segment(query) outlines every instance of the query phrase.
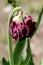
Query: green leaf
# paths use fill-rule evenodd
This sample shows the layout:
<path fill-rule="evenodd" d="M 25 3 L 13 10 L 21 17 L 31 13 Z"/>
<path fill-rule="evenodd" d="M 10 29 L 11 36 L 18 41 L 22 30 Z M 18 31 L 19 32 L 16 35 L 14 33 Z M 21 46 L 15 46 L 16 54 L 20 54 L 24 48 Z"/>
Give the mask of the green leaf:
<path fill-rule="evenodd" d="M 43 5 L 42 8 L 39 14 L 37 21 L 36 20 L 37 27 L 37 29 L 39 25 L 42 17 L 43 11 Z"/>
<path fill-rule="evenodd" d="M 10 65 L 9 62 L 8 60 L 7 62 L 5 58 L 3 58 L 2 61 L 2 65 Z"/>
<path fill-rule="evenodd" d="M 14 57 L 14 61 L 15 65 L 19 64 L 18 65 L 19 65 L 20 61 L 21 63 L 20 59 L 21 61 L 21 54 L 25 45 L 26 39 L 18 41 L 16 47 L 14 51 L 14 55 L 13 53 Z"/>
<path fill-rule="evenodd" d="M 33 61 L 32 56 L 30 45 L 30 38 L 27 38 L 27 60 L 26 58 L 27 65 L 34 65 Z M 27 62 L 30 57 L 31 56 L 30 62 Z"/>
<path fill-rule="evenodd" d="M 30 38 L 27 38 L 27 48 L 26 52 L 27 50 L 27 55 L 26 59 L 22 64 L 24 63 L 24 65 L 34 65 L 32 57 L 32 55 L 30 47 Z"/>
<path fill-rule="evenodd" d="M 22 57 L 20 64 L 21 65 L 34 65 L 32 57 L 32 55 L 30 47 L 30 42 L 29 44 L 30 40 L 28 37 L 26 41 L 28 42 L 26 42 L 27 44 L 27 51 L 26 49 L 27 53 L 26 60 L 24 61 Z"/>
<path fill-rule="evenodd" d="M 23 61 L 23 58 L 21 61 L 20 65 L 28 65 L 32 65 L 32 63 L 30 64 L 31 58 L 31 54 L 28 59 L 29 60 Z"/>
<path fill-rule="evenodd" d="M 36 27 L 37 27 L 33 34 L 37 31 L 38 28 L 41 21 L 42 16 L 43 12 L 43 5 L 42 8 L 39 14 L 38 18 L 36 22 Z"/>

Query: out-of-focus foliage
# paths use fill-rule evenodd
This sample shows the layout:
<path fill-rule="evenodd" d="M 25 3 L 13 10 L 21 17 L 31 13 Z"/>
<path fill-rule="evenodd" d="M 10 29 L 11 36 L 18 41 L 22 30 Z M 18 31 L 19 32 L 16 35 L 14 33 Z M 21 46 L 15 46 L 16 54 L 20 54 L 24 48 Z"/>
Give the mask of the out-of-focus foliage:
<path fill-rule="evenodd" d="M 4 0 L 7 5 L 8 3 L 13 5 L 14 6 L 23 4 L 31 0 Z"/>
<path fill-rule="evenodd" d="M 40 64 L 41 65 L 43 65 L 43 58 Z"/>
<path fill-rule="evenodd" d="M 3 57 L 2 61 L 2 65 L 10 65 L 8 60 L 7 62 L 6 59 Z"/>

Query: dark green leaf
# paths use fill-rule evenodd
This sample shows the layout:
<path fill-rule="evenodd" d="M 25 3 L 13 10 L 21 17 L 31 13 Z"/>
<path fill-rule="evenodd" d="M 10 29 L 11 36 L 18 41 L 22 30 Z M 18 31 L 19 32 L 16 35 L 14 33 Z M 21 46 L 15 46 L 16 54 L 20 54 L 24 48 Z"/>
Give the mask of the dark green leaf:
<path fill-rule="evenodd" d="M 10 65 L 9 62 L 8 60 L 7 62 L 5 58 L 3 58 L 2 61 L 2 65 Z"/>
<path fill-rule="evenodd" d="M 21 54 L 25 45 L 26 39 L 23 40 L 19 41 L 18 40 L 16 47 L 14 51 L 14 64 L 17 65 L 20 61 L 21 63 L 20 59 L 21 61 Z"/>
<path fill-rule="evenodd" d="M 17 5 L 16 0 L 8 0 L 8 3 L 12 4 L 13 7 L 16 7 Z"/>
<path fill-rule="evenodd" d="M 29 57 L 26 63 L 26 65 L 34 65 L 33 60 L 31 55 L 31 59 L 30 57 Z M 30 58 L 30 61 L 29 59 Z M 28 62 L 28 60 L 29 60 L 29 61 Z"/>

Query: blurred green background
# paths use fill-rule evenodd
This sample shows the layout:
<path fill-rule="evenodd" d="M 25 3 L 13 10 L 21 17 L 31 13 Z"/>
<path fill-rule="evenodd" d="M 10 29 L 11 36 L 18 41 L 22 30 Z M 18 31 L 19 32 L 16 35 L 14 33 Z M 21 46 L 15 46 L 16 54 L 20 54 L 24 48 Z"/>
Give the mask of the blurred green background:
<path fill-rule="evenodd" d="M 8 48 L 6 42 L 7 44 L 7 28 L 8 18 L 10 13 L 13 8 L 10 3 L 9 5 L 7 1 L 8 0 L 0 0 L 0 58 L 1 58 L 3 57 L 1 56 L 6 56 L 6 58 L 8 58 L 8 54 L 7 51 L 8 53 Z M 35 65 L 39 65 L 40 60 L 43 58 L 43 17 L 42 15 L 42 19 L 39 27 L 36 33 L 31 40 L 31 47 L 32 53 L 36 56 L 32 59 L 34 59 Z M 33 17 L 35 21 L 37 20 L 38 16 L 43 4 L 43 0 L 15 0 L 17 1 L 19 6 L 23 8 L 21 9 L 26 13 L 27 13 Z M 1 65 L 1 59 L 0 60 L 0 65 Z"/>

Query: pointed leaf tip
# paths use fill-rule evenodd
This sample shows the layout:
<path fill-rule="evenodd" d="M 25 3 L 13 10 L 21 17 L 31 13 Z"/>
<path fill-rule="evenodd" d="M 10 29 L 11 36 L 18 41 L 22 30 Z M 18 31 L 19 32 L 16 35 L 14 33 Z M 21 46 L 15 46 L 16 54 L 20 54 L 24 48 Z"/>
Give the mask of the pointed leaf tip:
<path fill-rule="evenodd" d="M 39 14 L 37 21 L 36 20 L 37 27 L 38 29 L 39 24 L 40 24 L 43 12 L 43 5 L 42 8 Z"/>

